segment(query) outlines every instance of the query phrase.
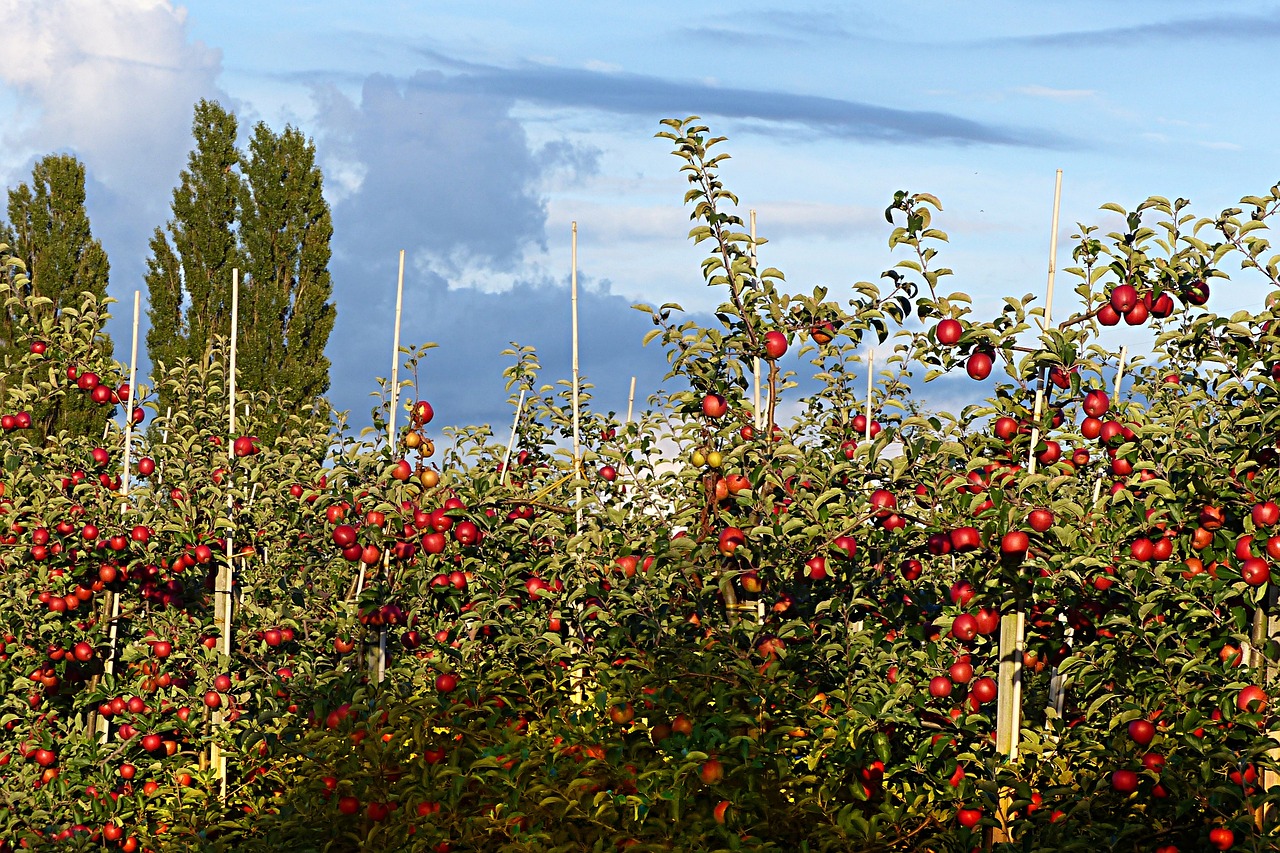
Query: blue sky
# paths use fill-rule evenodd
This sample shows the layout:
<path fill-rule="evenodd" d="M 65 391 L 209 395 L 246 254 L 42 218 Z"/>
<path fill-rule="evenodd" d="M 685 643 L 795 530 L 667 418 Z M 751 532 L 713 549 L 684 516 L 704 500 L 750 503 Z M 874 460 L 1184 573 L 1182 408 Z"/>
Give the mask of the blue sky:
<path fill-rule="evenodd" d="M 374 377 L 388 374 L 397 252 L 407 250 L 404 341 L 439 341 L 427 364 L 424 391 L 445 423 L 509 423 L 498 353 L 512 340 L 539 348 L 547 382 L 569 376 L 569 222 L 579 221 L 584 370 L 604 408 L 623 409 L 632 374 L 642 396 L 656 386 L 666 365 L 660 350 L 638 346 L 649 322 L 630 303 L 675 301 L 704 312 L 719 299 L 700 282 L 699 250 L 689 245 L 678 164 L 655 134 L 660 118 L 697 113 L 729 141 L 724 180 L 759 215 L 763 260 L 784 270 L 796 290 L 826 284 L 834 294 L 893 265 L 882 211 L 896 189 L 932 192 L 946 207 L 937 224 L 952 236 L 943 258 L 984 315 L 1006 295 L 1043 291 L 1054 171 L 1064 169 L 1061 267 L 1076 221 L 1107 224 L 1101 203 L 1135 204 L 1149 195 L 1183 196 L 1208 216 L 1277 182 L 1274 97 L 1280 72 L 1270 57 L 1280 44 L 1280 4 L 1162 2 L 837 4 L 745 2 L 733 5 L 486 2 L 169 2 L 158 0 L 0 0 L 7 26 L 1 35 L 0 102 L 6 113 L 0 171 L 8 187 L 28 178 L 33 159 L 52 151 L 75 152 L 88 166 L 92 222 L 112 258 L 112 294 L 126 306 L 142 279 L 149 235 L 168 219 L 170 195 L 188 153 L 194 100 L 214 97 L 235 110 L 243 126 L 293 124 L 315 139 L 335 217 L 333 276 L 339 319 L 329 345 L 335 403 L 365 421 Z M 1261 302 L 1260 284 L 1242 274 L 1237 284 L 1214 291 L 1218 311 Z M 126 355 L 126 308 L 110 329 Z"/>

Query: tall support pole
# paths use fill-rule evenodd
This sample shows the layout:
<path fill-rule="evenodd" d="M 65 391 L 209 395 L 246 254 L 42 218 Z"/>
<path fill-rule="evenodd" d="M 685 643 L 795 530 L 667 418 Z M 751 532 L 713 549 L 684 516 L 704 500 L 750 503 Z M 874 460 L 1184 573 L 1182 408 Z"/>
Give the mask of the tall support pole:
<path fill-rule="evenodd" d="M 580 407 L 579 333 L 578 306 L 578 287 L 577 224 L 575 220 L 572 225 L 571 260 L 571 314 L 572 336 L 572 401 L 574 477 L 580 481 L 583 476 L 581 442 Z M 576 532 L 581 532 L 582 518 L 582 488 L 579 484 L 576 490 L 575 511 Z"/>
<path fill-rule="evenodd" d="M 398 264 L 397 287 L 393 332 L 393 348 L 390 378 L 390 404 L 387 440 L 389 448 L 394 452 L 396 437 L 396 423 L 398 413 L 400 350 L 401 327 L 405 257 L 405 249 L 399 251 Z"/>
<path fill-rule="evenodd" d="M 1022 711 L 1022 661 L 1025 644 L 1025 603 L 1019 599 L 1007 602 L 1013 609 L 1001 616 L 997 681 L 997 717 L 996 750 L 1010 761 L 1018 759 Z M 1056 170 L 1051 226 L 1045 307 L 1041 327 L 1042 333 L 1050 327 L 1055 277 L 1062 178 L 1062 169 Z M 1033 423 L 1027 468 L 1034 475 L 1036 464 L 1035 450 L 1040 438 L 1039 423 L 1043 410 L 1046 377 L 1043 370 L 1038 377 L 1033 413 Z M 1008 813 L 1012 800 L 1011 791 L 1000 791 L 999 827 L 992 831 L 992 842 L 1006 842 L 1010 840 L 1006 829 Z"/>
<path fill-rule="evenodd" d="M 758 431 L 764 428 L 764 415 L 762 407 L 762 367 L 761 360 L 757 355 L 754 359 L 754 417 L 755 429 Z M 750 250 L 753 273 L 758 269 L 756 242 L 757 234 L 756 225 L 758 212 L 752 208 L 749 212 L 750 234 Z"/>
<path fill-rule="evenodd" d="M 505 488 L 508 478 L 510 461 L 526 396 L 526 390 L 522 389 L 512 427 L 511 434 L 504 457 L 502 471 L 501 483 Z"/>
<path fill-rule="evenodd" d="M 225 559 L 218 567 L 214 592 L 215 598 L 215 622 L 219 629 L 218 650 L 224 662 L 229 661 L 231 655 L 233 598 L 231 594 L 233 581 L 234 531 L 233 527 L 227 532 Z M 227 447 L 229 472 L 234 470 L 234 445 L 236 436 L 237 356 L 239 285 L 239 270 L 232 269 L 232 299 L 228 367 L 228 436 Z M 210 758 L 218 777 L 220 798 L 225 799 L 227 791 L 227 758 L 215 737 L 210 750 Z M 224 712 L 220 709 L 213 714 L 214 726 L 223 726 L 225 718 Z M 234 499 L 229 489 L 227 500 L 229 518 L 234 512 Z M 232 474 L 228 473 L 228 481 L 230 485 Z"/>
<path fill-rule="evenodd" d="M 134 404 L 136 395 L 137 358 L 138 352 L 138 332 L 140 317 L 140 291 L 135 290 L 133 316 L 129 387 L 127 398 L 121 473 L 122 515 L 127 512 L 130 483 Z M 107 591 L 103 604 L 104 610 L 109 616 L 109 650 L 104 663 L 104 673 L 114 676 L 114 667 L 118 642 L 118 624 L 120 613 L 120 603 L 118 595 L 112 591 Z M 109 733 L 110 723 L 105 717 L 97 716 L 95 722 L 95 729 L 104 742 Z"/>
<path fill-rule="evenodd" d="M 387 444 L 391 457 L 395 457 L 397 437 L 396 427 L 399 405 L 399 385 L 400 347 L 405 257 L 405 249 L 399 251 L 396 302 L 394 319 L 392 364 L 390 378 L 390 394 L 388 422 Z M 379 630 L 378 649 L 375 664 L 373 668 L 377 683 L 381 683 L 385 677 L 387 655 L 388 629 L 384 623 Z M 390 575 L 391 549 L 384 549 L 382 569 L 384 578 Z"/>
<path fill-rule="evenodd" d="M 398 376 L 400 359 L 400 334 L 402 306 L 405 250 L 400 250 L 398 268 L 396 301 L 393 328 L 393 345 L 390 384 L 387 443 L 394 455 L 399 388 Z M 366 565 L 361 560 L 356 587 L 356 597 L 359 598 L 363 591 L 366 579 Z"/>
<path fill-rule="evenodd" d="M 1022 654 L 1025 643 L 1025 618 L 1022 601 L 1015 601 L 1014 612 L 1006 613 L 1001 620 L 1000 655 L 998 679 L 997 752 L 1012 760 L 1018 757 L 1021 720 Z M 1055 278 L 1062 177 L 1062 169 L 1056 171 L 1045 306 L 1042 330 L 1047 330 L 1052 322 L 1052 304 Z M 1043 371 L 1038 378 L 1033 414 L 1033 423 L 1027 467 L 1029 473 L 1034 474 L 1037 462 L 1035 452 L 1040 436 L 1039 421 L 1043 411 L 1045 391 L 1045 378 Z"/>
<path fill-rule="evenodd" d="M 628 403 L 626 423 L 632 422 L 636 383 L 636 376 L 631 376 L 630 387 L 628 399 Z"/>
<path fill-rule="evenodd" d="M 872 421 L 873 405 L 872 401 L 874 389 L 874 370 L 875 352 L 874 348 L 869 348 L 867 356 L 867 397 L 865 407 L 865 416 L 866 422 L 864 430 L 864 437 L 865 441 L 870 442 L 872 435 L 871 425 Z"/>

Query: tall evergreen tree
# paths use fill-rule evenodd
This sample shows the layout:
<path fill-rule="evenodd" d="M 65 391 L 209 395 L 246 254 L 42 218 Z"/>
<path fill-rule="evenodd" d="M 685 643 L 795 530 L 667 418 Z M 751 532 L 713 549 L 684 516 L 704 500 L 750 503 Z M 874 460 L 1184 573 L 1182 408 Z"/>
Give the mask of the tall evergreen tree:
<path fill-rule="evenodd" d="M 85 167 L 71 155 L 48 155 L 35 164 L 31 181 L 8 191 L 8 221 L 2 238 L 26 265 L 29 275 L 30 318 L 18 317 L 14 307 L 0 308 L 0 346 L 7 348 L 25 344 L 14 340 L 15 324 L 28 322 L 34 327 L 48 319 L 56 319 L 64 307 L 80 307 L 82 293 L 91 292 L 99 301 L 106 298 L 110 264 L 100 241 L 93 237 L 85 203 Z M 83 394 L 51 397 L 33 410 L 33 422 L 49 434 L 65 429 L 78 434 L 100 433 L 113 407 L 96 405 Z M 111 341 L 103 331 L 94 338 L 108 355 L 111 351 Z M 73 352 L 73 358 L 85 355 Z"/>
<path fill-rule="evenodd" d="M 301 412 L 328 392 L 330 363 L 323 353 L 336 316 L 328 267 L 332 226 L 329 207 L 323 196 L 323 176 L 315 161 L 315 145 L 296 129 L 288 127 L 278 136 L 261 122 L 256 127 L 243 163 L 244 183 L 241 200 L 240 235 L 245 256 L 247 284 L 242 301 L 243 323 L 240 344 L 243 368 L 239 377 L 247 389 L 273 390 L 282 407 Z"/>
<path fill-rule="evenodd" d="M 149 295 L 147 347 L 151 362 L 174 367 L 182 358 L 196 361 L 207 357 L 211 337 L 230 334 L 232 269 L 244 266 L 235 231 L 242 183 L 238 172 L 239 156 L 236 146 L 237 123 L 235 117 L 215 102 L 203 101 L 196 105 L 193 126 L 195 147 L 173 193 L 172 218 L 165 229 L 157 228 L 150 243 L 151 250 L 146 277 Z M 162 388 L 161 405 L 167 402 Z"/>
<path fill-rule="evenodd" d="M 148 348 L 153 364 L 176 365 L 181 358 L 196 361 L 209 357 L 212 337 L 229 334 L 233 267 L 241 272 L 240 318 L 237 341 L 238 387 L 248 391 L 269 391 L 282 410 L 305 412 L 329 389 L 329 362 L 323 354 L 335 317 L 328 267 L 332 226 L 313 143 L 291 126 L 278 136 L 262 123 L 255 128 L 246 156 L 236 150 L 236 117 L 216 103 L 202 101 L 196 107 L 193 128 L 195 146 L 173 197 L 173 220 L 153 236 L 147 278 L 150 296 Z"/>

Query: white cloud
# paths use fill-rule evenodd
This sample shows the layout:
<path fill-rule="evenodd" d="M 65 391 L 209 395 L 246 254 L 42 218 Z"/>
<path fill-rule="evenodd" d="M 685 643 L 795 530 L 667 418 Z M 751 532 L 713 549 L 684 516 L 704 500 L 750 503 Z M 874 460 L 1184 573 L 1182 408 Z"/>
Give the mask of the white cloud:
<path fill-rule="evenodd" d="M 171 186 L 186 152 L 193 104 L 202 97 L 216 96 L 215 80 L 222 64 L 220 52 L 187 38 L 186 11 L 165 0 L 0 0 L 0 54 L 7 58 L 0 68 L 0 86 L 20 104 L 24 121 L 5 127 L 2 139 L 8 149 L 26 159 L 56 150 L 70 150 L 82 158 L 96 179 L 116 188 L 146 189 Z"/>
<path fill-rule="evenodd" d="M 1029 85 L 1015 88 L 1016 93 L 1032 97 L 1045 98 L 1055 100 L 1077 100 L 1095 96 L 1098 92 L 1088 89 L 1060 89 L 1037 85 Z"/>

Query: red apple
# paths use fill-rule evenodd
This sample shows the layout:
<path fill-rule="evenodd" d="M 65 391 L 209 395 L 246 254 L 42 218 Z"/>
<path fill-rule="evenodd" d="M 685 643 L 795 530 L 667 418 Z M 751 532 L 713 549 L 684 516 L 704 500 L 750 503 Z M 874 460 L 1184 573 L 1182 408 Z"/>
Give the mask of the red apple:
<path fill-rule="evenodd" d="M 776 359 L 785 354 L 788 348 L 788 343 L 786 335 L 782 331 L 776 330 L 771 330 L 764 335 L 764 347 L 766 354 L 769 359 Z"/>
<path fill-rule="evenodd" d="M 1150 744 L 1156 732 L 1155 726 L 1150 722 L 1144 719 L 1135 719 L 1128 724 L 1128 733 L 1131 739 L 1140 746 L 1146 746 Z"/>
<path fill-rule="evenodd" d="M 935 330 L 935 335 L 939 343 L 945 345 L 950 346 L 958 343 L 963 333 L 963 328 L 961 323 L 957 319 L 947 318 L 938 323 Z"/>
<path fill-rule="evenodd" d="M 994 362 L 991 353 L 980 350 L 971 354 L 966 362 L 966 372 L 972 379 L 981 381 L 989 377 L 992 371 Z"/>

